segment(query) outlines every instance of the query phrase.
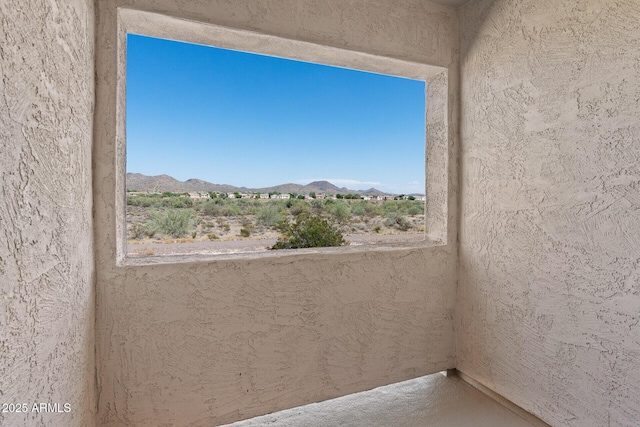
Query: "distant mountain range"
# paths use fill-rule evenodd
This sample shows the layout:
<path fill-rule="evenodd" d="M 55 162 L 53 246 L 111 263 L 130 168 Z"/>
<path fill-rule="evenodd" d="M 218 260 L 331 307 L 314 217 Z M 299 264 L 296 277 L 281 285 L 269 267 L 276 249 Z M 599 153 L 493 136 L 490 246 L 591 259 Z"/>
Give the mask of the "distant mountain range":
<path fill-rule="evenodd" d="M 311 192 L 330 194 L 348 194 L 375 195 L 382 196 L 391 194 L 372 188 L 365 190 L 354 190 L 343 187 L 338 187 L 327 181 L 315 181 L 305 185 L 289 183 L 270 187 L 256 188 L 238 187 L 226 184 L 216 184 L 198 179 L 190 179 L 184 182 L 167 175 L 149 176 L 137 173 L 126 173 L 126 187 L 129 191 L 133 190 L 151 192 L 192 192 L 197 191 L 210 192 L 258 192 L 265 193 L 269 192 L 288 193 L 307 194 Z"/>

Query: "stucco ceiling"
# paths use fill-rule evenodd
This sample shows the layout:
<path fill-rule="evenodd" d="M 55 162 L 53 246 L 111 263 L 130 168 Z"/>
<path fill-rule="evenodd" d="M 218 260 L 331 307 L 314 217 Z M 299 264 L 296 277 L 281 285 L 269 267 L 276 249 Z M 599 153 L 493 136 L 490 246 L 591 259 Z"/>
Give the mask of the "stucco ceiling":
<path fill-rule="evenodd" d="M 460 6 L 469 2 L 471 0 L 427 0 L 433 3 L 436 3 L 444 5 L 453 6 L 455 7 Z"/>

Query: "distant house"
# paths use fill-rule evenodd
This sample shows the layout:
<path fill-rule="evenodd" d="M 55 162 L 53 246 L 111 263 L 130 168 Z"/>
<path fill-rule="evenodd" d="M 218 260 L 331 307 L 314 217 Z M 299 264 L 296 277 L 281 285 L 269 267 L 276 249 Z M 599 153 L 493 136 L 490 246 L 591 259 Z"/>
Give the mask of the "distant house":
<path fill-rule="evenodd" d="M 418 201 L 426 201 L 426 196 L 415 196 L 415 200 Z"/>
<path fill-rule="evenodd" d="M 321 193 L 317 193 L 316 195 L 316 199 L 321 200 L 323 200 L 325 198 L 325 194 Z"/>
<path fill-rule="evenodd" d="M 227 195 L 228 198 L 236 198 L 236 197 L 235 193 L 231 192 L 228 192 Z"/>
<path fill-rule="evenodd" d="M 260 193 L 259 198 L 262 199 L 268 199 L 270 198 L 268 193 Z"/>
<path fill-rule="evenodd" d="M 189 192 L 188 195 L 189 198 L 194 199 L 207 199 L 209 198 L 209 194 L 208 193 L 194 192 Z"/>
<path fill-rule="evenodd" d="M 288 194 L 281 194 L 280 197 L 282 199 L 290 199 L 290 194 L 286 193 Z"/>

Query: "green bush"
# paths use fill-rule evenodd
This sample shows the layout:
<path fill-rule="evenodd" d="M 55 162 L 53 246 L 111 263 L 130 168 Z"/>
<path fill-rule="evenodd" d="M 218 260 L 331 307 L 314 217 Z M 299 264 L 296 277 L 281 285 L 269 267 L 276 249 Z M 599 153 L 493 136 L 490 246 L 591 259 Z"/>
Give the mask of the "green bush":
<path fill-rule="evenodd" d="M 366 203 L 365 208 L 366 215 L 369 217 L 374 217 L 380 215 L 384 214 L 383 213 L 381 206 L 374 203 Z"/>
<path fill-rule="evenodd" d="M 193 205 L 193 200 L 189 198 L 183 197 L 172 197 L 163 200 L 163 203 L 169 203 L 171 208 L 177 209 L 181 208 L 192 207 Z"/>
<path fill-rule="evenodd" d="M 175 238 L 184 236 L 192 226 L 193 222 L 193 210 L 189 209 L 185 209 L 183 210 L 167 210 L 159 212 L 155 212 L 151 213 L 149 219 L 145 225 L 148 234 L 151 236 L 157 233 L 169 235 Z"/>
<path fill-rule="evenodd" d="M 237 216 L 241 215 L 241 211 L 239 207 L 235 204 L 234 203 L 230 203 L 222 208 L 222 215 L 227 216 Z"/>
<path fill-rule="evenodd" d="M 412 206 L 407 209 L 407 214 L 410 216 L 414 216 L 423 213 L 423 209 L 421 209 L 417 206 Z"/>
<path fill-rule="evenodd" d="M 386 214 L 393 212 L 398 212 L 400 208 L 398 201 L 387 201 L 383 203 L 382 203 L 381 207 L 382 211 Z"/>
<path fill-rule="evenodd" d="M 286 249 L 339 246 L 347 244 L 343 236 L 339 229 L 330 224 L 327 220 L 317 216 L 311 216 L 306 214 L 302 214 L 298 216 L 293 224 L 286 220 L 279 224 L 278 227 L 282 235 L 271 249 Z"/>
<path fill-rule="evenodd" d="M 160 207 L 161 203 L 160 199 L 156 197 L 142 196 L 127 196 L 126 201 L 127 199 L 127 205 L 133 206 L 148 207 L 154 206 L 155 207 Z"/>
<path fill-rule="evenodd" d="M 268 227 L 272 227 L 277 225 L 282 219 L 282 215 L 280 214 L 280 210 L 277 205 L 268 204 L 270 205 L 265 206 L 259 210 L 256 216 L 256 221 L 257 223 Z"/>
<path fill-rule="evenodd" d="M 222 199 L 216 199 L 204 202 L 200 204 L 199 208 L 205 215 L 212 216 L 218 216 L 222 215 L 223 207 L 221 203 L 217 203 Z"/>
<path fill-rule="evenodd" d="M 250 235 L 250 230 L 247 228 L 241 228 L 240 231 L 240 235 L 243 237 L 249 237 Z"/>
<path fill-rule="evenodd" d="M 411 224 L 401 214 L 397 212 L 390 212 L 387 216 L 385 223 L 386 226 L 391 227 L 395 227 L 400 230 L 406 231 L 411 228 Z"/>
<path fill-rule="evenodd" d="M 351 215 L 350 211 L 349 206 L 343 202 L 339 202 L 332 205 L 330 209 L 331 214 L 335 220 L 339 223 L 345 223 L 349 219 Z"/>
<path fill-rule="evenodd" d="M 293 216 L 297 216 L 304 213 L 308 213 L 307 214 L 311 212 L 311 208 L 309 204 L 305 201 L 300 200 L 298 201 L 297 201 L 291 206 L 290 211 Z"/>
<path fill-rule="evenodd" d="M 351 206 L 351 214 L 353 215 L 360 216 L 364 216 L 366 212 L 366 206 L 367 202 L 358 202 L 360 203 L 356 203 Z"/>
<path fill-rule="evenodd" d="M 311 202 L 311 207 L 316 210 L 321 210 L 323 207 L 324 206 L 321 200 L 318 200 L 314 197 L 312 201 Z"/>

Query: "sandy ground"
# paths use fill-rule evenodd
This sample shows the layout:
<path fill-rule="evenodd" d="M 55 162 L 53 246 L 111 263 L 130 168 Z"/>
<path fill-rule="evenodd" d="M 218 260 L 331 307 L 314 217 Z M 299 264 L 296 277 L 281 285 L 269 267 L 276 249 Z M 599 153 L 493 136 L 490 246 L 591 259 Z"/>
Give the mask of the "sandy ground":
<path fill-rule="evenodd" d="M 134 257 L 202 254 L 206 255 L 221 254 L 265 252 L 276 243 L 277 238 L 239 238 L 238 240 L 192 241 L 188 239 L 181 239 L 180 242 L 168 243 L 162 241 L 141 243 L 129 242 L 128 247 L 128 256 Z M 374 245 L 382 243 L 403 243 L 418 242 L 424 239 L 424 233 L 414 233 L 416 234 L 354 235 L 346 235 L 345 239 L 352 246 L 359 246 Z"/>

